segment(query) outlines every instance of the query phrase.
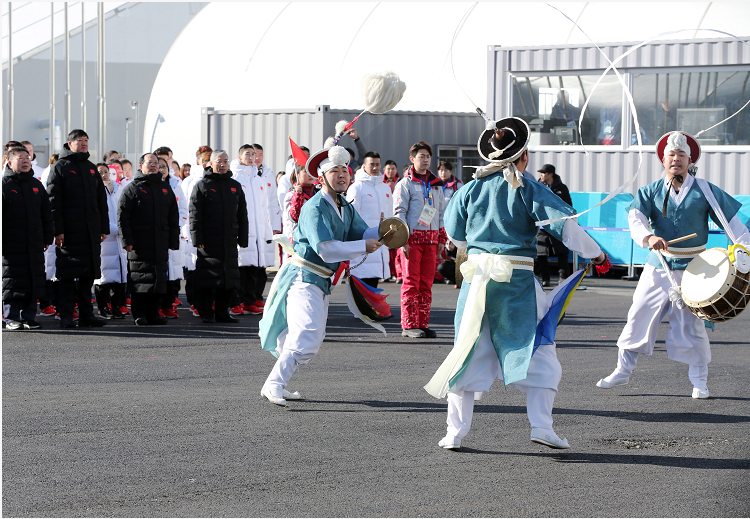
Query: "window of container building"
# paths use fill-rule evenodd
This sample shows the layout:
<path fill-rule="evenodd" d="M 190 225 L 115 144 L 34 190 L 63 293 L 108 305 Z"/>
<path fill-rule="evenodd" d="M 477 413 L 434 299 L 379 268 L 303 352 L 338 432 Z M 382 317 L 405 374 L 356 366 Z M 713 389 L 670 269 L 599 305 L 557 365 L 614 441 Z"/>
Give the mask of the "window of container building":
<path fill-rule="evenodd" d="M 578 122 L 583 106 L 600 76 L 596 75 L 517 76 L 512 74 L 512 115 L 526 120 L 532 130 L 530 145 L 574 145 L 582 143 L 578 133 Z M 620 145 L 622 126 L 622 88 L 616 77 L 608 75 L 601 81 L 588 104 L 581 126 L 582 142 L 586 145 Z"/>
<path fill-rule="evenodd" d="M 632 92 L 641 127 L 643 144 L 652 144 L 668 131 L 680 130 L 694 135 L 712 126 L 735 112 L 745 104 L 750 96 L 750 70 L 707 70 L 665 73 L 633 73 Z M 728 121 L 700 135 L 698 140 L 701 145 L 750 145 L 750 113 L 746 109 Z"/>
<path fill-rule="evenodd" d="M 438 156 L 432 167 L 436 167 L 438 162 L 444 160 L 450 162 L 453 167 L 453 174 L 465 183 L 471 180 L 475 170 L 472 168 L 464 168 L 464 166 L 482 166 L 487 163 L 480 157 L 476 146 L 450 146 L 438 145 Z M 436 168 L 433 172 L 437 174 Z"/>

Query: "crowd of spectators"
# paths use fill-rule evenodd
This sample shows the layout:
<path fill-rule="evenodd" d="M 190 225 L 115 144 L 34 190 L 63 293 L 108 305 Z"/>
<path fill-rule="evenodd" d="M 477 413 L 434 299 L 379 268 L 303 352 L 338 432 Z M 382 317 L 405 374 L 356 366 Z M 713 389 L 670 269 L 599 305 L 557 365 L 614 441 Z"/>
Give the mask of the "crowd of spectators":
<path fill-rule="evenodd" d="M 31 142 L 8 141 L 3 158 L 3 315 L 7 330 L 40 329 L 37 314 L 56 317 L 63 328 L 104 326 L 109 320 L 131 317 L 137 326 L 162 325 L 180 316 L 179 305 L 189 306 L 191 314 L 208 323 L 236 323 L 239 315 L 263 313 L 267 269 L 289 258 L 272 237 L 283 233 L 291 242 L 302 206 L 321 189 L 316 179 L 291 157 L 278 174 L 266 163 L 262 144 L 244 144 L 235 153 L 199 146 L 193 163 L 176 161 L 170 148 L 164 145 L 140 157 L 135 165 L 112 149 L 103 154 L 101 162 L 93 163 L 88 152 L 88 136 L 84 130 L 71 131 L 61 153 L 52 156 L 45 170 L 37 165 Z M 420 232 L 419 216 L 426 201 L 440 210 L 432 227 L 441 229 L 442 214 L 450 197 L 462 185 L 452 174 L 451 163 L 439 162 L 436 177 L 428 169 L 433 151 L 423 142 L 412 147 L 411 162 L 401 175 L 394 160 L 383 161 L 377 151 L 368 151 L 354 128 L 348 133 L 356 150 L 349 147 L 352 184 L 346 196 L 370 226 L 394 214 L 409 222 L 416 234 L 401 250 L 382 249 L 352 264 L 352 273 L 374 288 L 384 281 L 404 283 L 402 298 L 404 329 L 418 327 L 416 308 L 430 302 L 413 297 L 414 286 L 422 294 L 431 291 L 436 266 L 447 258 L 442 254 L 444 235 L 428 233 L 435 250 L 421 259 L 426 234 Z M 409 209 L 410 196 L 397 197 L 400 188 L 404 193 L 418 189 L 424 178 L 441 187 L 440 196 L 428 196 Z M 179 299 L 184 285 L 185 299 Z"/>

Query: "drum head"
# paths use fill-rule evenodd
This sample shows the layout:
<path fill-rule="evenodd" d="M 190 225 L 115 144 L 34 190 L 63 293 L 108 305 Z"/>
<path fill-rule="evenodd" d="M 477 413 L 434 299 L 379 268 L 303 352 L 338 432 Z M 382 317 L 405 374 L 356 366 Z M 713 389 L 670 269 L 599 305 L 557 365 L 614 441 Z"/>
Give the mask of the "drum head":
<path fill-rule="evenodd" d="M 714 248 L 705 251 L 691 260 L 684 273 L 681 286 L 683 298 L 686 304 L 693 307 L 701 305 L 723 295 L 728 290 L 731 280 L 727 286 L 730 274 L 733 269 L 726 250 L 721 248 Z"/>
<path fill-rule="evenodd" d="M 390 249 L 397 249 L 406 244 L 409 238 L 409 227 L 404 221 L 397 217 L 389 217 L 381 220 L 379 227 L 379 239 L 384 245 Z"/>

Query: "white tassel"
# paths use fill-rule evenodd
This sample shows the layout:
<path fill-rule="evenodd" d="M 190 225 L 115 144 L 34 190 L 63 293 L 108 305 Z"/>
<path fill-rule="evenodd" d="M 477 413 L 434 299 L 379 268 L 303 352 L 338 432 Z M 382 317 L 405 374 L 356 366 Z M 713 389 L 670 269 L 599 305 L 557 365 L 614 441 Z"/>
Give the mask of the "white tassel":
<path fill-rule="evenodd" d="M 343 132 L 345 127 L 348 123 L 349 122 L 345 120 L 341 120 L 337 122 L 335 126 L 335 130 L 334 135 L 338 135 Z"/>
<path fill-rule="evenodd" d="M 334 142 L 334 137 L 331 136 L 327 138 L 324 143 L 323 149 L 327 149 L 332 147 L 335 143 Z"/>
<path fill-rule="evenodd" d="M 350 159 L 350 155 L 348 151 L 344 148 L 340 146 L 334 146 L 328 150 L 328 160 L 334 164 L 339 165 L 346 165 Z"/>
<path fill-rule="evenodd" d="M 402 98 L 406 88 L 406 84 L 402 82 L 397 74 L 391 71 L 385 71 L 385 72 L 370 74 L 363 78 L 361 86 L 361 91 L 366 110 L 374 114 L 383 114 L 393 109 Z"/>

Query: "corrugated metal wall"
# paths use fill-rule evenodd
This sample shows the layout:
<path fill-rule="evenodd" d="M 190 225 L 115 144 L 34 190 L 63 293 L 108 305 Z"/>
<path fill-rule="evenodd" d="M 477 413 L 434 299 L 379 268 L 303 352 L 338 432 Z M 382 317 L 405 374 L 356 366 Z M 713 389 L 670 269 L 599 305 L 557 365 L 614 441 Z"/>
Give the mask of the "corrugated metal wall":
<path fill-rule="evenodd" d="M 524 48 L 490 47 L 488 61 L 488 111 L 496 117 L 504 117 L 510 115 L 510 74 L 514 72 L 522 73 L 537 72 L 541 75 L 552 75 L 557 72 L 585 71 L 589 73 L 603 72 L 609 64 L 594 46 L 567 45 L 541 48 Z M 532 163 L 530 167 L 535 171 L 544 163 L 554 164 L 569 188 L 574 191 L 611 191 L 632 177 L 638 169 L 638 148 L 591 146 L 588 155 L 578 146 L 567 149 L 544 147 L 530 147 Z M 750 47 L 732 39 L 688 40 L 654 42 L 640 48 L 617 64 L 618 70 L 652 68 L 656 72 L 673 72 L 686 67 L 729 65 L 747 67 L 750 62 Z M 703 155 L 698 164 L 699 176 L 717 185 L 731 194 L 750 194 L 750 146 L 712 146 L 703 148 Z M 628 192 L 634 193 L 640 187 L 661 178 L 664 173 L 652 146 L 643 155 L 643 162 L 639 178 Z M 639 42 L 606 45 L 601 48 L 611 60 L 626 52 Z"/>
<path fill-rule="evenodd" d="M 333 135 L 336 122 L 342 119 L 352 120 L 360 111 L 331 109 L 326 105 L 321 105 L 311 110 L 277 111 L 226 111 L 203 108 L 202 142 L 206 142 L 214 149 L 226 149 L 233 156 L 243 143 L 259 143 L 264 146 L 265 162 L 276 171 L 283 167 L 290 153 L 288 135 L 298 144 L 307 146 L 314 151 L 319 150 L 327 137 Z M 483 119 L 474 113 L 422 112 L 393 111 L 383 115 L 364 114 L 355 126 L 366 149 L 379 152 L 383 161 L 390 159 L 395 160 L 400 168 L 408 162 L 408 151 L 411 145 L 420 140 L 428 141 L 436 155 L 438 145 L 462 145 L 475 146 L 476 140 L 484 125 Z M 338 144 L 355 149 L 353 140 L 345 135 Z"/>

